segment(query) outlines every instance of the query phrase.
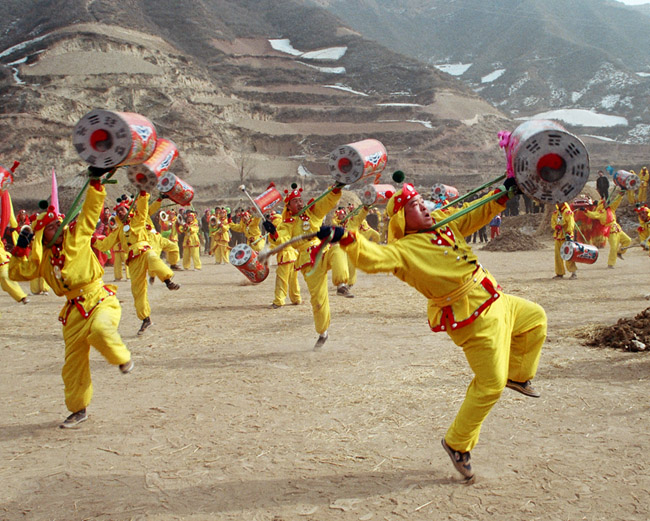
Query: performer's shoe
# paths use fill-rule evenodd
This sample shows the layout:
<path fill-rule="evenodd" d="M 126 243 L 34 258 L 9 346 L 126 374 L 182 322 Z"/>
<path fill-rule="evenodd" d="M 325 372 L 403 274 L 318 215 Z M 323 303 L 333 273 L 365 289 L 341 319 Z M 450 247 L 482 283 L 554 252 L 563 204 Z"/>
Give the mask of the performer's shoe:
<path fill-rule="evenodd" d="M 152 285 L 153 285 L 155 281 L 155 277 L 151 276 L 150 278 L 149 276 L 149 284 Z"/>
<path fill-rule="evenodd" d="M 471 457 L 470 452 L 460 452 L 453 449 L 447 444 L 444 438 L 441 441 L 443 447 L 450 457 L 456 470 L 467 479 L 473 478 L 474 474 L 470 463 Z"/>
<path fill-rule="evenodd" d="M 326 330 L 324 333 L 320 334 L 314 346 L 314 350 L 320 349 L 325 343 L 327 341 L 328 337 L 328 333 Z"/>
<path fill-rule="evenodd" d="M 180 284 L 178 284 L 174 282 L 170 279 L 166 279 L 164 282 L 169 290 L 177 290 L 180 288 Z"/>
<path fill-rule="evenodd" d="M 282 307 L 281 305 L 278 305 L 274 303 L 272 303 L 270 307 L 272 309 L 278 309 Z"/>
<path fill-rule="evenodd" d="M 177 264 L 172 264 L 174 265 L 170 265 L 170 269 L 171 269 L 175 271 L 182 271 L 182 268 Z"/>
<path fill-rule="evenodd" d="M 64 422 L 59 425 L 60 428 L 74 428 L 79 424 L 87 420 L 88 418 L 85 408 L 72 414 L 68 416 Z"/>
<path fill-rule="evenodd" d="M 576 279 L 577 277 L 577 273 L 575 272 L 573 272 L 570 277 L 570 279 Z"/>
<path fill-rule="evenodd" d="M 563 279 L 564 275 L 556 275 L 552 278 L 555 279 Z"/>
<path fill-rule="evenodd" d="M 608 269 L 613 269 L 616 268 L 612 265 L 608 265 Z"/>
<path fill-rule="evenodd" d="M 292 305 L 298 306 L 296 305 L 302 305 L 303 303 L 301 299 L 300 301 L 294 302 L 292 302 Z"/>
<path fill-rule="evenodd" d="M 353 298 L 354 296 L 351 292 L 349 288 L 346 284 L 342 284 L 337 287 L 337 295 L 346 297 L 347 298 Z"/>
<path fill-rule="evenodd" d="M 29 303 L 30 301 L 28 297 L 23 297 L 20 301 L 21 303 L 25 305 Z"/>
<path fill-rule="evenodd" d="M 541 394 L 533 388 L 530 380 L 523 382 L 518 382 L 508 379 L 506 385 L 509 388 L 519 392 L 527 396 L 536 398 L 541 396 Z"/>
<path fill-rule="evenodd" d="M 142 335 L 149 327 L 153 325 L 152 321 L 151 321 L 150 317 L 148 317 L 143 320 L 141 327 L 137 333 L 138 335 Z"/>
<path fill-rule="evenodd" d="M 617 257 L 621 260 L 625 260 L 622 254 L 621 253 L 617 253 Z"/>
<path fill-rule="evenodd" d="M 134 367 L 134 363 L 132 359 L 127 362 L 123 364 L 120 364 L 119 367 L 120 371 L 124 374 L 128 374 L 132 371 Z"/>

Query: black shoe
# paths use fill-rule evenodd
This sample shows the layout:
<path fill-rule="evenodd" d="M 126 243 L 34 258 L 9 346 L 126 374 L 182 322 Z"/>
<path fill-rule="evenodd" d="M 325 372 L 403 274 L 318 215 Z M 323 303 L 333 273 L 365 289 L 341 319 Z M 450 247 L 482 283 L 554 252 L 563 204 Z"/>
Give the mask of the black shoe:
<path fill-rule="evenodd" d="M 347 298 L 354 298 L 354 296 L 351 292 L 349 288 L 346 284 L 342 284 L 338 286 L 337 291 L 337 295 L 339 296 L 343 296 Z"/>
<path fill-rule="evenodd" d="M 470 463 L 471 457 L 470 452 L 462 452 L 456 451 L 449 446 L 443 437 L 441 441 L 443 447 L 450 457 L 457 471 L 467 479 L 473 478 L 474 474 Z"/>
<path fill-rule="evenodd" d="M 128 374 L 132 371 L 134 367 L 134 363 L 132 359 L 127 362 L 123 364 L 120 364 L 119 367 L 120 371 L 124 374 Z"/>
<path fill-rule="evenodd" d="M 320 349 L 328 339 L 328 333 L 326 330 L 324 333 L 320 334 L 314 346 L 314 350 Z"/>
<path fill-rule="evenodd" d="M 75 427 L 79 424 L 87 420 L 88 418 L 85 408 L 72 414 L 68 416 L 64 422 L 58 427 L 62 428 L 71 428 Z"/>
<path fill-rule="evenodd" d="M 518 382 L 508 379 L 506 386 L 507 387 L 514 390 L 519 392 L 527 396 L 536 398 L 541 396 L 541 394 L 533 388 L 530 380 L 523 382 Z"/>
<path fill-rule="evenodd" d="M 617 257 L 621 260 L 625 260 L 622 254 L 621 253 L 617 253 Z"/>
<path fill-rule="evenodd" d="M 142 335 L 152 324 L 150 317 L 146 317 L 143 321 L 140 329 L 137 334 Z"/>
<path fill-rule="evenodd" d="M 182 271 L 182 268 L 177 264 L 172 264 L 174 265 L 170 265 L 170 269 L 172 269 L 174 271 Z"/>
<path fill-rule="evenodd" d="M 278 309 L 282 307 L 281 305 L 278 305 L 274 303 L 272 303 L 270 307 L 272 309 Z"/>
<path fill-rule="evenodd" d="M 167 289 L 172 290 L 177 290 L 180 288 L 180 284 L 174 283 L 171 279 L 167 279 L 163 282 L 166 284 Z"/>

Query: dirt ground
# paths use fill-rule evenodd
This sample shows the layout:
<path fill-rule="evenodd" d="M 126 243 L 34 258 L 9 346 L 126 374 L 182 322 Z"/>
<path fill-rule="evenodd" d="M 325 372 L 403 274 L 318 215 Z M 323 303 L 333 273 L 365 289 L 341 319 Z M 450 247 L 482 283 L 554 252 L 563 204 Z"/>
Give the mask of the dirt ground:
<path fill-rule="evenodd" d="M 392 276 L 359 274 L 353 299 L 338 298 L 331 287 L 332 322 L 329 340 L 320 352 L 311 350 L 316 337 L 308 304 L 271 310 L 274 270 L 263 284 L 251 286 L 235 267 L 215 265 L 205 256 L 203 271 L 177 273 L 181 291 L 170 293 L 158 282 L 150 289 L 154 326 L 140 338 L 128 282 L 118 282 L 123 314 L 120 330 L 137 363 L 133 373 L 123 376 L 94 350 L 90 355 L 96 395 L 89 408 L 89 420 L 73 431 L 56 428 L 66 415 L 60 371 L 63 361 L 63 344 L 57 316 L 63 301 L 53 295 L 34 297 L 28 306 L 18 305 L 1 292 L 0 445 L 0 520 L 360 520 L 647 520 L 650 516 L 650 441 L 648 435 L 650 355 L 585 345 L 585 339 L 599 328 L 636 315 L 647 309 L 649 255 L 636 247 L 612 270 L 606 269 L 606 247 L 596 265 L 580 265 L 577 280 L 554 280 L 552 243 L 544 239 L 542 251 L 478 251 L 480 259 L 508 292 L 540 302 L 548 314 L 549 332 L 535 384 L 543 396 L 535 400 L 506 389 L 484 424 L 480 443 L 472 452 L 476 483 L 464 485 L 439 443 L 461 403 L 472 376 L 462 353 L 443 333 L 433 334 L 427 326 L 425 298 Z M 108 267 L 105 281 L 114 278 Z"/>

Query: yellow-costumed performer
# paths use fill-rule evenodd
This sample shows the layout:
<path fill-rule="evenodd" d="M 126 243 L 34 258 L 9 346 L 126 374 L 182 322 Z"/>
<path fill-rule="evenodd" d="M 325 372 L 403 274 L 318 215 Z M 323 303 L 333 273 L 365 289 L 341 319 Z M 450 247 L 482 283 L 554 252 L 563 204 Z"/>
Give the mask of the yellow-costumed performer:
<path fill-rule="evenodd" d="M 52 206 L 38 216 L 33 228 L 34 232 L 31 253 L 26 256 L 31 237 L 21 234 L 9 268 L 11 277 L 16 280 L 30 280 L 39 276 L 45 279 L 56 295 L 66 297 L 66 302 L 58 316 L 63 325 L 63 336 L 65 343 L 65 361 L 62 372 L 65 389 L 65 403 L 71 413 L 60 426 L 64 428 L 74 427 L 87 419 L 86 409 L 91 400 L 93 392 L 89 362 L 90 345 L 95 347 L 109 363 L 119 366 L 121 373 L 129 373 L 133 367 L 132 359 L 118 332 L 121 310 L 114 285 L 106 285 L 102 279 L 104 271 L 91 248 L 91 238 L 103 207 L 105 191 L 99 178 L 106 170 L 90 168 L 88 174 L 92 177 L 83 207 L 76 221 L 59 231 L 63 218 Z"/>
<path fill-rule="evenodd" d="M 577 267 L 574 261 L 566 261 L 566 271 L 565 268 L 565 262 L 561 256 L 561 245 L 568 239 L 574 239 L 575 220 L 573 212 L 567 202 L 557 204 L 552 215 L 550 224 L 553 231 L 553 236 L 555 245 L 554 256 L 555 274 L 554 279 L 562 279 L 567 270 L 571 275 L 571 279 L 577 278 Z"/>
<path fill-rule="evenodd" d="M 386 209 L 389 219 L 389 242 L 386 246 L 372 243 L 359 234 L 345 232 L 342 228 L 319 230 L 319 236 L 338 240 L 357 267 L 369 273 L 389 272 L 416 289 L 428 299 L 428 321 L 433 332 L 444 331 L 463 350 L 474 376 L 455 419 L 442 440 L 442 444 L 457 470 L 467 479 L 474 475 L 470 461 L 470 452 L 477 443 L 483 422 L 506 386 L 530 397 L 540 396 L 530 383 L 536 373 L 547 325 L 545 312 L 538 304 L 504 293 L 489 272 L 481 266 L 477 257 L 464 239 L 489 222 L 494 215 L 503 211 L 508 198 L 508 193 L 455 219 L 445 226 L 432 230 L 432 225 L 446 217 L 445 213 L 438 211 L 429 212 L 422 198 L 411 184 L 405 183 L 390 199 Z M 500 193 L 515 185 L 511 177 L 494 193 Z M 393 339 L 391 345 L 399 344 L 399 339 Z"/>
<path fill-rule="evenodd" d="M 254 217 L 247 211 L 242 214 L 241 219 L 239 223 L 230 223 L 230 230 L 232 231 L 239 232 L 244 234 L 248 245 L 255 251 L 258 252 L 262 250 L 265 244 L 265 240 L 262 234 L 260 227 L 261 217 Z"/>
<path fill-rule="evenodd" d="M 274 294 L 274 299 L 270 307 L 276 309 L 285 305 L 286 298 L 288 293 L 290 301 L 293 305 L 298 305 L 302 303 L 299 283 L 298 280 L 298 273 L 295 268 L 295 262 L 298 257 L 298 253 L 293 247 L 289 246 L 281 250 L 277 255 L 276 280 Z M 277 213 L 271 215 L 271 221 L 277 228 L 282 222 L 282 215 Z M 279 240 L 276 240 L 269 236 L 269 246 L 273 248 L 279 245 Z"/>
<path fill-rule="evenodd" d="M 231 238 L 230 233 L 230 226 L 228 217 L 225 209 L 218 209 L 216 213 L 210 220 L 210 240 L 211 249 L 210 253 L 214 255 L 215 260 L 215 264 L 229 264 L 229 256 L 230 248 L 229 243 Z"/>
<path fill-rule="evenodd" d="M 200 227 L 196 217 L 196 213 L 192 209 L 185 212 L 186 218 L 185 224 L 178 227 L 178 231 L 184 235 L 183 248 L 183 269 L 189 270 L 193 263 L 195 270 L 201 270 L 202 266 L 200 257 L 201 247 L 199 233 L 200 235 Z"/>

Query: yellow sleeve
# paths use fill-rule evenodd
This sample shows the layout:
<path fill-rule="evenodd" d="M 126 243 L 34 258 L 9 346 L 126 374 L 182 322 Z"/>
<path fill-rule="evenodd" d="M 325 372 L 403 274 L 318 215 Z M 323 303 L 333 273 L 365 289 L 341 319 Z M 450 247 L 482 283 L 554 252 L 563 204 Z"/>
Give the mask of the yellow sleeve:
<path fill-rule="evenodd" d="M 141 232 L 145 230 L 145 226 L 146 220 L 148 216 L 148 204 L 150 196 L 149 192 L 138 196 L 136 204 L 136 210 L 130 224 L 133 231 Z"/>
<path fill-rule="evenodd" d="M 611 202 L 609 206 L 612 211 L 616 212 L 622 201 L 623 200 L 624 192 L 622 192 L 613 200 L 615 201 Z"/>
<path fill-rule="evenodd" d="M 16 257 L 18 256 L 12 256 L 9 261 L 9 279 L 16 281 L 28 281 L 39 277 L 39 271 L 40 265 L 33 261 L 30 256 Z"/>
<path fill-rule="evenodd" d="M 346 223 L 345 228 L 349 230 L 358 230 L 361 225 L 367 216 L 369 211 L 367 207 L 363 206 L 354 216 L 350 217 Z"/>
<path fill-rule="evenodd" d="M 91 237 L 95 230 L 102 211 L 106 192 L 103 185 L 99 185 L 101 189 L 97 189 L 91 184 L 86 193 L 86 197 L 81 211 L 77 219 L 73 232 L 68 234 L 64 247 L 68 252 L 76 251 L 86 246 L 90 246 Z"/>
<path fill-rule="evenodd" d="M 342 195 L 342 193 L 339 189 L 338 193 L 330 192 L 312 206 L 308 210 L 316 217 L 323 219 L 330 211 L 336 207 Z"/>
<path fill-rule="evenodd" d="M 149 216 L 153 216 L 160 208 L 162 203 L 162 199 L 156 199 L 154 202 L 149 205 L 149 209 L 148 214 Z"/>
<path fill-rule="evenodd" d="M 104 239 L 98 239 L 94 244 L 95 249 L 104 252 L 108 251 L 113 248 L 118 241 L 119 237 L 119 233 L 117 229 L 113 229 Z"/>
<path fill-rule="evenodd" d="M 342 245 L 352 263 L 358 268 L 368 273 L 372 273 L 389 272 L 393 273 L 397 270 L 406 268 L 406 266 L 396 241 L 387 245 L 381 245 L 371 242 L 358 233 L 355 233 L 353 242 L 347 245 Z"/>
<path fill-rule="evenodd" d="M 238 223 L 232 222 L 234 223 L 230 224 L 230 229 L 234 231 L 243 233 L 244 231 L 244 225 L 243 221 L 240 220 Z"/>

